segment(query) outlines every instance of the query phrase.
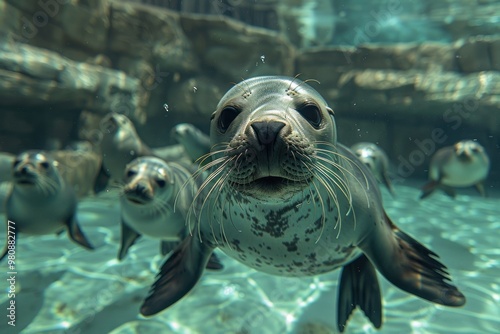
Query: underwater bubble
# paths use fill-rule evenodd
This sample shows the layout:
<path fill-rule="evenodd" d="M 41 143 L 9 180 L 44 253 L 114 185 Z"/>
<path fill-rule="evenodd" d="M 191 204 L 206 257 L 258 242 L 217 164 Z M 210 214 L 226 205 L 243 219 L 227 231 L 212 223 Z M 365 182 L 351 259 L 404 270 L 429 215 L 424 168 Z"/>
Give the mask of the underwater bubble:
<path fill-rule="evenodd" d="M 195 85 L 193 88 L 193 92 L 196 93 L 197 89 L 197 88 Z"/>
<path fill-rule="evenodd" d="M 169 108 L 168 104 L 164 103 L 166 104 L 163 104 L 163 106 L 166 112 L 170 111 L 168 110 Z"/>
<path fill-rule="evenodd" d="M 132 149 L 129 153 L 131 154 L 129 155 L 134 155 L 135 153 L 134 149 L 133 151 Z"/>
<path fill-rule="evenodd" d="M 260 58 L 263 64 L 264 62 L 265 64 L 265 55 L 261 55 Z"/>

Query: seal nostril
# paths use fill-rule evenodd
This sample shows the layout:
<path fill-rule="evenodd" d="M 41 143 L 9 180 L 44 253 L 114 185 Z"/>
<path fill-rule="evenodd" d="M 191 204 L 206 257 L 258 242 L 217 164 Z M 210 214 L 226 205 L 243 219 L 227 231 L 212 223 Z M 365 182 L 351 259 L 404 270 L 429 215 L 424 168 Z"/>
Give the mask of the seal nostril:
<path fill-rule="evenodd" d="M 254 122 L 251 126 L 255 132 L 260 144 L 265 145 L 269 144 L 275 141 L 276 137 L 280 131 L 285 125 L 285 123 L 278 121 L 261 121 L 259 122 Z"/>

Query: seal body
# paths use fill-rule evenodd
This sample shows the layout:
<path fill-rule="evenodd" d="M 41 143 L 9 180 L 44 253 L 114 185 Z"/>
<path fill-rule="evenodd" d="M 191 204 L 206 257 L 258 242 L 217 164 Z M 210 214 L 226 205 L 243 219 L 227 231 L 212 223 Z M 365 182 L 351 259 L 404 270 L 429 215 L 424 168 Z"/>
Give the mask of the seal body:
<path fill-rule="evenodd" d="M 394 195 L 394 190 L 391 182 L 389 176 L 389 160 L 386 154 L 380 147 L 375 144 L 366 142 L 361 142 L 352 146 L 351 149 L 355 154 L 372 172 L 376 178 L 378 182 L 384 184 L 391 194 Z"/>
<path fill-rule="evenodd" d="M 311 276 L 343 268 L 340 281 L 337 321 L 339 330 L 343 331 L 351 312 L 359 305 L 376 328 L 380 327 L 382 322 L 381 295 L 375 268 L 391 282 L 406 291 L 428 300 L 451 306 L 462 306 L 466 299 L 450 281 L 445 266 L 435 258 L 435 254 L 396 227 L 385 214 L 379 189 L 373 175 L 350 150 L 337 142 L 334 114 L 322 97 L 312 88 L 300 80 L 284 77 L 257 77 L 243 82 L 228 91 L 219 103 L 211 121 L 212 162 L 201 168 L 211 171 L 199 192 L 203 200 L 194 204 L 190 221 L 194 221 L 192 232 L 174 252 L 162 267 L 159 275 L 141 309 L 143 315 L 153 315 L 181 299 L 196 283 L 212 250 L 218 248 L 242 263 L 259 271 L 282 276 Z"/>
<path fill-rule="evenodd" d="M 13 164 L 13 184 L 12 189 L 6 200 L 6 213 L 7 219 L 14 222 L 16 237 L 19 233 L 31 235 L 42 235 L 60 232 L 66 228 L 71 239 L 78 244 L 88 249 L 94 249 L 81 230 L 76 219 L 77 200 L 72 187 L 67 185 L 57 169 L 57 162 L 48 155 L 40 151 L 28 151 L 17 156 Z M 7 253 L 6 247 L 1 258 Z"/>
<path fill-rule="evenodd" d="M 443 189 L 448 196 L 455 197 L 455 192 L 454 188 L 475 186 L 478 191 L 482 196 L 487 196 L 484 187 L 484 182 L 489 172 L 490 162 L 488 157 L 483 147 L 477 142 L 470 140 L 464 140 L 458 142 L 452 146 L 442 148 L 435 153 L 430 162 L 429 173 L 429 182 L 423 188 L 421 198 L 427 197 L 438 188 Z"/>

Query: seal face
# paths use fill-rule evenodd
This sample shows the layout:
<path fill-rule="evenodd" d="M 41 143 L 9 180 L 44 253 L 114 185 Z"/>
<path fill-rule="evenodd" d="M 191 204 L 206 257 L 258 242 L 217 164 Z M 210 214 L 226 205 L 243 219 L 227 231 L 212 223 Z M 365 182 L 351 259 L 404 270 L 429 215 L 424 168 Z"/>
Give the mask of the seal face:
<path fill-rule="evenodd" d="M 6 217 L 16 224 L 16 234 L 21 233 L 33 235 L 41 235 L 59 232 L 66 228 L 71 239 L 78 244 L 88 249 L 94 249 L 81 230 L 76 219 L 77 200 L 74 191 L 62 178 L 57 168 L 58 163 L 46 154 L 40 151 L 28 151 L 18 155 L 13 163 L 12 173 L 13 179 L 13 187 L 6 201 Z M 6 247 L 1 258 L 8 252 Z"/>
<path fill-rule="evenodd" d="M 338 328 L 343 331 L 350 314 L 358 305 L 376 327 L 380 327 L 382 322 L 381 296 L 375 268 L 396 286 L 419 297 L 448 306 L 459 306 L 465 304 L 465 298 L 451 282 L 445 266 L 436 259 L 437 255 L 397 228 L 385 214 L 379 189 L 373 175 L 350 150 L 337 142 L 334 115 L 323 98 L 312 88 L 300 80 L 284 77 L 256 77 L 236 85 L 221 99 L 211 121 L 212 162 L 201 168 L 210 172 L 198 193 L 202 203 L 193 205 L 191 212 L 196 224 L 191 235 L 186 238 L 163 265 L 158 277 L 141 309 L 142 315 L 153 315 L 176 302 L 192 289 L 202 274 L 204 266 L 213 249 L 218 248 L 245 265 L 267 273 L 284 276 L 304 276 L 320 274 L 343 267 L 339 285 Z"/>
<path fill-rule="evenodd" d="M 352 146 L 351 149 L 355 154 L 373 173 L 376 178 L 379 182 L 384 184 L 391 194 L 394 195 L 394 190 L 391 182 L 389 176 L 389 160 L 386 154 L 380 147 L 375 144 L 366 142 L 361 142 Z"/>
<path fill-rule="evenodd" d="M 464 140 L 458 142 L 452 146 L 442 148 L 435 153 L 431 160 L 429 170 L 429 177 L 430 181 L 423 187 L 423 191 L 420 198 L 422 199 L 428 196 L 438 188 L 442 189 L 447 194 L 451 197 L 455 197 L 455 190 L 452 188 L 475 186 L 478 191 L 482 196 L 487 196 L 484 187 L 484 182 L 489 172 L 490 164 L 489 158 L 484 149 L 479 143 L 471 140 Z"/>

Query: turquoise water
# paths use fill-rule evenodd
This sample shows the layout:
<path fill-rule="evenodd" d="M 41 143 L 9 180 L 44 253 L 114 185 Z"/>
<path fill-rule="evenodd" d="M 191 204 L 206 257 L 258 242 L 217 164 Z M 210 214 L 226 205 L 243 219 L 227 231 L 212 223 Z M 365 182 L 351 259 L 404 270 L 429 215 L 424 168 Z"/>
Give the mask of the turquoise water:
<path fill-rule="evenodd" d="M 219 253 L 226 269 L 219 272 L 205 272 L 201 281 L 190 294 L 168 309 L 153 318 L 145 319 L 138 315 L 139 307 L 154 279 L 161 261 L 158 242 L 147 238 L 140 239 L 131 249 L 127 258 L 121 263 L 116 260 L 119 241 L 119 218 L 117 193 L 112 191 L 96 197 L 85 199 L 80 203 L 78 217 L 84 230 L 97 248 L 94 252 L 87 251 L 69 241 L 65 235 L 33 237 L 21 236 L 17 246 L 17 278 L 16 282 L 17 324 L 15 332 L 5 321 L 0 322 L 0 333 L 111 333 L 115 334 L 142 333 L 302 333 L 336 333 L 335 320 L 338 271 L 310 278 L 290 278 L 276 277 L 254 271 Z M 348 324 L 346 333 L 497 333 L 500 326 L 500 254 L 498 232 L 500 228 L 499 194 L 491 193 L 489 198 L 484 199 L 469 191 L 461 191 L 455 201 L 438 192 L 425 201 L 418 201 L 419 183 L 406 182 L 395 187 L 397 195 L 394 199 L 383 189 L 386 210 L 396 224 L 437 253 L 448 267 L 455 283 L 467 297 L 467 304 L 461 308 L 449 308 L 426 302 L 395 288 L 379 275 L 383 293 L 384 323 L 381 331 L 376 331 L 360 311 L 355 311 Z M 0 296 L 0 309 L 7 308 L 7 294 L 3 292 Z"/>

